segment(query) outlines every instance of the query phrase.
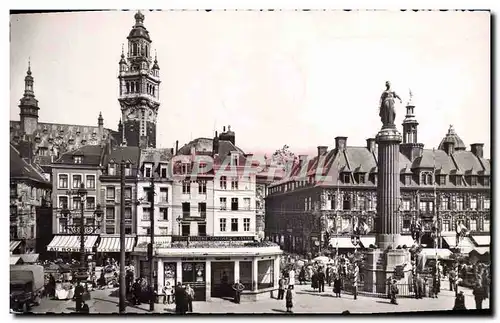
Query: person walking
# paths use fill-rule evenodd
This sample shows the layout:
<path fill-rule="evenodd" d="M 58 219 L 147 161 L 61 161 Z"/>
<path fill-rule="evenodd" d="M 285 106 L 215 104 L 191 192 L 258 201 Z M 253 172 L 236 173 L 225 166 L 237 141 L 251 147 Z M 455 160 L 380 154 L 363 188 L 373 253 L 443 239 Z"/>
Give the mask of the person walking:
<path fill-rule="evenodd" d="M 138 277 L 132 286 L 133 304 L 136 305 L 141 305 L 141 289 L 140 280 Z"/>
<path fill-rule="evenodd" d="M 293 289 L 294 289 L 295 281 L 295 271 L 293 267 L 292 267 L 289 272 L 288 274 L 289 280 L 288 285 Z"/>
<path fill-rule="evenodd" d="M 335 278 L 334 279 L 333 286 L 334 284 L 333 290 L 336 296 L 336 297 L 340 298 L 341 296 L 341 285 L 340 274 L 336 274 Z"/>
<path fill-rule="evenodd" d="M 241 303 L 240 302 L 240 298 L 242 290 L 243 292 L 244 287 L 245 286 L 238 281 L 236 281 L 232 288 L 233 288 L 234 292 L 234 302 L 237 304 Z"/>
<path fill-rule="evenodd" d="M 457 293 L 456 286 L 457 288 L 456 284 L 457 278 L 457 274 L 454 269 L 451 269 L 448 274 L 449 282 L 449 290 L 451 291 L 455 291 L 455 295 Z"/>
<path fill-rule="evenodd" d="M 319 293 L 324 292 L 325 282 L 326 276 L 325 278 L 325 273 L 324 273 L 322 268 L 319 268 L 317 276 L 318 282 Z"/>
<path fill-rule="evenodd" d="M 83 286 L 81 285 L 79 279 L 76 284 L 74 296 L 76 303 L 76 307 L 75 305 L 76 311 L 76 312 L 80 312 L 82 307 L 84 290 Z"/>
<path fill-rule="evenodd" d="M 169 281 L 168 280 L 163 288 L 163 292 L 165 296 L 164 299 L 164 304 L 172 304 L 172 301 L 173 289 Z"/>
<path fill-rule="evenodd" d="M 285 290 L 285 281 L 283 277 L 281 277 L 278 282 L 278 294 L 277 298 L 278 300 L 282 300 L 284 298 Z"/>
<path fill-rule="evenodd" d="M 314 272 L 311 279 L 311 287 L 312 287 L 315 292 L 316 290 L 319 286 L 318 281 L 318 276 L 317 272 Z"/>
<path fill-rule="evenodd" d="M 193 312 L 192 302 L 193 302 L 195 296 L 195 292 L 194 291 L 188 283 L 186 286 L 187 308 L 188 313 L 189 312 Z"/>
<path fill-rule="evenodd" d="M 390 302 L 391 304 L 398 305 L 396 298 L 396 296 L 399 292 L 399 291 L 396 285 L 396 281 L 394 278 L 391 283 L 389 289 L 390 289 L 390 293 L 389 291 L 391 301 Z"/>
<path fill-rule="evenodd" d="M 299 278 L 299 284 L 302 285 L 303 281 L 305 284 L 306 280 L 306 277 L 305 266 L 303 266 L 300 271 L 299 274 L 298 280 Z"/>
<path fill-rule="evenodd" d="M 292 313 L 293 303 L 293 297 L 292 288 L 293 287 L 289 286 L 286 293 L 286 312 L 291 313 Z"/>
<path fill-rule="evenodd" d="M 177 314 L 184 314 L 185 312 L 186 304 L 186 293 L 183 287 L 182 286 L 181 282 L 178 282 L 176 287 L 175 290 L 175 301 L 176 305 L 175 310 Z"/>
<path fill-rule="evenodd" d="M 479 282 L 477 282 L 473 291 L 473 293 L 476 305 L 476 309 L 482 310 L 482 303 L 485 297 L 484 296 L 484 289 Z"/>

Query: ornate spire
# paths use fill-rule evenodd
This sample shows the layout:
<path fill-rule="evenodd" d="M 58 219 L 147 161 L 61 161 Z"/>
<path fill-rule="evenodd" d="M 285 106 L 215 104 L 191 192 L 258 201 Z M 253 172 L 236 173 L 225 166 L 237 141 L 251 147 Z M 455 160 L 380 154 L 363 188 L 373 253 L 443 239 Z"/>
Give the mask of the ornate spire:
<path fill-rule="evenodd" d="M 29 56 L 28 62 L 28 66 L 27 75 L 31 76 L 32 72 L 31 74 L 30 58 Z"/>
<path fill-rule="evenodd" d="M 411 89 L 409 89 L 409 99 L 407 105 L 408 106 L 413 106 L 413 94 Z"/>
<path fill-rule="evenodd" d="M 144 20 L 144 16 L 139 9 L 138 11 L 135 15 L 134 17 L 136 21 L 136 26 L 139 26 L 143 24 Z"/>
<path fill-rule="evenodd" d="M 158 69 L 160 69 L 158 64 L 157 57 L 157 53 L 155 48 L 155 56 L 154 63 L 152 69 L 160 70 Z"/>
<path fill-rule="evenodd" d="M 99 114 L 98 121 L 98 125 L 103 125 L 103 119 L 101 111 Z"/>

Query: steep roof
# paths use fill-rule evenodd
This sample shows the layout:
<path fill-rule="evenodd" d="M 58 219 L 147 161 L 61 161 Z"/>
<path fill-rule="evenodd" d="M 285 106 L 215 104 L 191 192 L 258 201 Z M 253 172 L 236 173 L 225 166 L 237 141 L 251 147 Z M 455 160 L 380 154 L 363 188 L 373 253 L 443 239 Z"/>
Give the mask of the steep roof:
<path fill-rule="evenodd" d="M 60 158 L 55 161 L 54 164 L 74 164 L 74 156 L 81 156 L 83 157 L 81 165 L 90 165 L 97 166 L 102 165 L 104 155 L 105 147 L 89 145 L 87 145 L 79 148 L 62 154 Z"/>
<path fill-rule="evenodd" d="M 484 169 L 480 161 L 472 152 L 468 151 L 454 151 L 453 157 L 459 168 L 462 171 L 472 175 L 476 175 L 480 172 L 485 170 Z"/>
<path fill-rule="evenodd" d="M 123 160 L 127 162 L 128 160 L 136 166 L 139 164 L 140 154 L 141 156 L 141 151 L 139 147 L 123 147 L 119 146 L 112 149 L 110 153 L 105 155 L 104 160 L 105 165 L 109 163 L 110 161 L 114 161 L 115 163 L 119 163 Z"/>
<path fill-rule="evenodd" d="M 194 147 L 197 154 L 200 153 L 213 154 L 213 139 L 207 138 L 197 138 L 186 144 L 178 150 L 178 155 L 187 155 L 191 154 L 191 147 Z M 217 154 L 221 156 L 227 156 L 232 151 L 236 151 L 244 155 L 244 151 L 234 145 L 230 141 L 226 140 L 219 140 L 219 146 Z"/>
<path fill-rule="evenodd" d="M 30 164 L 24 160 L 21 156 L 19 152 L 14 146 L 10 145 L 10 179 L 26 179 L 37 182 L 42 184 L 51 185 L 43 176 L 41 170 L 37 169 L 36 165 Z"/>

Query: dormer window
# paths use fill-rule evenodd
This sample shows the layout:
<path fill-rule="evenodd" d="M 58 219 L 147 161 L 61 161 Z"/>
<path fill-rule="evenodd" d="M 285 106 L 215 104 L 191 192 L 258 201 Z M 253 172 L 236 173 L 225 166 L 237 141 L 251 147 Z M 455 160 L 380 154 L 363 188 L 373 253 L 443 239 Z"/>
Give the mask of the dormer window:
<path fill-rule="evenodd" d="M 129 163 L 125 164 L 125 176 L 131 176 L 131 165 L 132 164 Z"/>
<path fill-rule="evenodd" d="M 163 178 L 167 178 L 167 166 L 162 164 L 161 166 L 160 164 L 160 177 Z"/>
<path fill-rule="evenodd" d="M 360 184 L 364 184 L 365 182 L 365 174 L 363 173 L 358 173 L 358 183 Z"/>
<path fill-rule="evenodd" d="M 110 162 L 108 165 L 108 175 L 112 176 L 116 175 L 116 169 L 115 164 L 114 162 Z"/>
<path fill-rule="evenodd" d="M 490 184 L 490 178 L 486 176 L 484 177 L 483 178 L 483 185 L 485 186 L 489 186 Z"/>
<path fill-rule="evenodd" d="M 350 183 L 350 174 L 348 173 L 343 173 L 341 177 L 342 178 L 342 182 L 345 183 Z"/>
<path fill-rule="evenodd" d="M 470 179 L 470 185 L 472 186 L 476 186 L 477 184 L 477 177 L 475 176 L 471 176 Z"/>
<path fill-rule="evenodd" d="M 75 164 L 82 164 L 83 158 L 83 156 L 74 156 L 73 159 Z"/>
<path fill-rule="evenodd" d="M 145 164 L 144 167 L 144 177 L 150 178 L 151 176 L 152 178 L 152 165 L 150 164 Z"/>
<path fill-rule="evenodd" d="M 439 185 L 446 185 L 446 176 L 442 175 L 437 177 L 439 178 L 438 179 Z"/>
<path fill-rule="evenodd" d="M 462 182 L 462 179 L 460 175 L 456 175 L 455 178 L 455 185 L 457 186 L 461 186 Z"/>

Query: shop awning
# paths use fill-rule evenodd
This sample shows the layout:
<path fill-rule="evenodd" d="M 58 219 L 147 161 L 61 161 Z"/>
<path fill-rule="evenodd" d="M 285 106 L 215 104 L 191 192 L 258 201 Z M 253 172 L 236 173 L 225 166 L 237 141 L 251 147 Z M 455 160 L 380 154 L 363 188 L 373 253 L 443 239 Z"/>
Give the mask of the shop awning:
<path fill-rule="evenodd" d="M 476 252 L 481 255 L 484 255 L 486 253 L 490 253 L 490 248 L 488 247 L 476 247 L 471 251 L 468 253 Z"/>
<path fill-rule="evenodd" d="M 171 236 L 155 236 L 154 238 L 154 242 L 155 248 L 169 248 L 171 244 Z M 150 241 L 150 237 L 148 236 L 138 236 L 137 241 L 137 243 L 134 249 L 134 252 L 143 252 L 147 251 L 147 245 Z"/>
<path fill-rule="evenodd" d="M 415 243 L 411 235 L 401 235 L 398 240 L 397 242 L 401 247 L 404 245 L 405 245 L 409 248 L 411 248 L 414 244 Z"/>
<path fill-rule="evenodd" d="M 20 261 L 21 257 L 19 256 L 12 256 L 11 254 L 10 259 L 10 265 L 15 265 Z"/>
<path fill-rule="evenodd" d="M 364 248 L 368 248 L 371 244 L 375 244 L 376 240 L 376 238 L 374 237 L 365 237 L 361 236 L 360 239 L 361 243 Z"/>
<path fill-rule="evenodd" d="M 435 259 L 436 257 L 436 252 L 439 258 L 440 259 L 449 259 L 450 257 L 453 253 L 448 249 L 441 249 L 427 248 L 423 248 L 420 253 L 422 255 L 429 259 Z"/>
<path fill-rule="evenodd" d="M 474 241 L 477 245 L 478 246 L 490 246 L 490 236 L 483 236 L 473 235 L 472 237 Z"/>
<path fill-rule="evenodd" d="M 47 247 L 47 251 L 62 252 L 80 252 L 80 235 L 56 235 Z M 85 252 L 89 253 L 93 251 L 93 248 L 97 240 L 98 236 L 96 235 L 86 235 L 84 238 Z"/>
<path fill-rule="evenodd" d="M 450 248 L 452 248 L 457 247 L 463 251 L 466 251 L 467 254 L 469 252 L 476 247 L 469 237 L 464 237 L 460 239 L 460 242 L 458 246 L 456 246 L 456 237 L 447 236 L 443 237 L 443 238 Z"/>
<path fill-rule="evenodd" d="M 97 248 L 97 252 L 120 252 L 120 238 L 118 237 L 101 237 L 101 240 L 98 247 Z M 125 237 L 125 252 L 131 252 L 133 249 L 135 241 L 135 237 Z"/>
<path fill-rule="evenodd" d="M 330 246 L 333 248 L 337 248 L 337 244 L 338 244 L 338 248 L 350 248 L 354 249 L 355 248 L 351 241 L 351 238 L 349 237 L 332 237 L 334 238 L 330 238 Z"/>
<path fill-rule="evenodd" d="M 38 261 L 39 255 L 40 254 L 34 253 L 32 254 L 21 254 L 20 256 L 24 263 L 32 264 Z"/>
<path fill-rule="evenodd" d="M 18 241 L 10 241 L 10 251 L 11 253 L 20 245 L 21 241 L 17 240 Z"/>

